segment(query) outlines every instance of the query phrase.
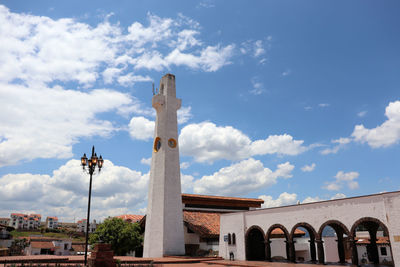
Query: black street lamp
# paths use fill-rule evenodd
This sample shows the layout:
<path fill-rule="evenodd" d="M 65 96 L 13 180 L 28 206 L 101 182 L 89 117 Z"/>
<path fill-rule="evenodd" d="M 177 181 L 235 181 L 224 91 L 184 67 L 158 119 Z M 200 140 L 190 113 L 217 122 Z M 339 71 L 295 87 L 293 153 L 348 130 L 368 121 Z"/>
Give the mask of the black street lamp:
<path fill-rule="evenodd" d="M 89 190 L 88 203 L 87 217 L 86 228 L 86 232 L 85 251 L 84 264 L 86 267 L 87 263 L 87 249 L 88 245 L 89 227 L 90 213 L 91 197 L 92 179 L 92 175 L 94 174 L 96 167 L 97 164 L 99 174 L 103 165 L 103 159 L 101 155 L 100 154 L 100 158 L 97 157 L 94 146 L 92 148 L 92 155 L 90 159 L 87 158 L 85 153 L 81 159 L 81 164 L 83 168 L 84 171 L 86 171 L 86 166 L 89 166 L 88 167 L 87 171 L 90 176 Z"/>

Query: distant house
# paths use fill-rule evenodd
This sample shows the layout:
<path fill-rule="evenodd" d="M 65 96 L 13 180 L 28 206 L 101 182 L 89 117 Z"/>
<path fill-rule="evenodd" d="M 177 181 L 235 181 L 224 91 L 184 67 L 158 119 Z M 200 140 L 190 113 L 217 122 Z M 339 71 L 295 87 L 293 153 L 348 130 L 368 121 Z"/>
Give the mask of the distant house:
<path fill-rule="evenodd" d="M 82 219 L 77 222 L 77 226 L 76 231 L 79 232 L 86 233 L 87 221 L 86 219 Z M 96 220 L 93 220 L 93 222 L 89 224 L 89 233 L 92 233 L 96 231 L 97 225 Z"/>
<path fill-rule="evenodd" d="M 5 225 L 9 226 L 10 222 L 11 219 L 9 218 L 0 218 L 0 225 Z"/>
<path fill-rule="evenodd" d="M 25 254 L 28 255 L 69 255 L 73 254 L 72 244 L 72 240 L 68 239 L 47 238 L 43 237 L 28 237 L 28 247 L 25 248 Z"/>
<path fill-rule="evenodd" d="M 122 215 L 116 216 L 116 218 L 119 218 L 127 222 L 131 223 L 140 222 L 143 218 L 145 216 L 141 215 L 126 214 Z"/>
<path fill-rule="evenodd" d="M 4 224 L 0 224 L 0 248 L 9 248 L 11 245 L 13 240 L 11 235 L 10 232 L 14 230 L 14 228 L 10 226 Z M 7 251 L 3 250 L 0 254 L 3 253 L 3 254 L 8 254 L 8 249 Z M 2 255 L 4 256 L 6 255 Z"/>
<path fill-rule="evenodd" d="M 29 214 L 15 213 L 11 213 L 10 217 L 9 226 L 11 226 L 15 228 L 15 229 L 30 230 L 38 229 L 40 227 L 41 219 L 41 215 L 39 214 L 33 214 L 27 215 Z"/>
<path fill-rule="evenodd" d="M 46 219 L 45 227 L 49 229 L 57 229 L 58 227 L 58 217 L 54 217 L 48 216 Z"/>

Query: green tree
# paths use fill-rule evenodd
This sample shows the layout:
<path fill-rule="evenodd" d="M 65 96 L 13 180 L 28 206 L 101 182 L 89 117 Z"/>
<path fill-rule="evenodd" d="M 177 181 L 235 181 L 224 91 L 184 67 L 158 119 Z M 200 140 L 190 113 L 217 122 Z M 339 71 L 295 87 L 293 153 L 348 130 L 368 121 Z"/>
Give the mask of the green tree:
<path fill-rule="evenodd" d="M 138 223 L 130 223 L 126 222 L 119 218 L 109 218 L 99 225 L 94 233 L 90 235 L 89 243 L 92 245 L 99 242 L 110 243 L 115 255 L 123 256 L 139 247 L 143 243 L 143 238 L 140 232 L 140 227 Z"/>

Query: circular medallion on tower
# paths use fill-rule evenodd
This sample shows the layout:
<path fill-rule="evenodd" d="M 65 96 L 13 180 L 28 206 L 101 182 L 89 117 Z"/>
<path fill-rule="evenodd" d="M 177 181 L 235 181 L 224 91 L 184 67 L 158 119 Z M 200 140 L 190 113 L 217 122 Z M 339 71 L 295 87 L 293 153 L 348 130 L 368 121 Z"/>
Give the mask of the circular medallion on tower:
<path fill-rule="evenodd" d="M 168 144 L 171 148 L 175 148 L 177 144 L 176 140 L 172 138 L 171 137 L 168 141 Z"/>
<path fill-rule="evenodd" d="M 160 137 L 156 137 L 155 141 L 154 142 L 154 146 L 153 148 L 154 152 L 158 152 L 161 147 L 161 139 Z"/>

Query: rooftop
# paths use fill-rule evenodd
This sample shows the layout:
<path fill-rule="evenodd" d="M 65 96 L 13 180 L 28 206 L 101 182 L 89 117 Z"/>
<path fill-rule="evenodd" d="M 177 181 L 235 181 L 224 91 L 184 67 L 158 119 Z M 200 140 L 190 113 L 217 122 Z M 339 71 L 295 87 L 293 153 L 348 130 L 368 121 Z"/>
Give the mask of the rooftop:
<path fill-rule="evenodd" d="M 132 222 L 138 222 L 145 216 L 143 215 L 126 214 L 122 215 L 116 216 L 116 218 L 119 218 L 125 221 Z"/>
<path fill-rule="evenodd" d="M 233 207 L 245 207 L 260 208 L 264 201 L 265 200 L 254 198 L 239 198 L 235 197 L 215 196 L 206 195 L 188 194 L 182 194 L 182 203 L 187 204 L 216 205 L 220 206 Z"/>

